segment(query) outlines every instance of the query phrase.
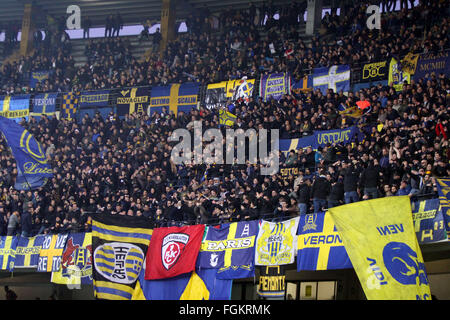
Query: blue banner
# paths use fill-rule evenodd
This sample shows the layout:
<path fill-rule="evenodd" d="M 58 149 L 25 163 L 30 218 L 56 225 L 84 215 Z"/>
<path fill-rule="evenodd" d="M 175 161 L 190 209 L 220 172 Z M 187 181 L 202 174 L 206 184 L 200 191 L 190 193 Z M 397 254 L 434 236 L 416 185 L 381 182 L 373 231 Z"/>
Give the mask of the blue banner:
<path fill-rule="evenodd" d="M 46 71 L 35 71 L 30 73 L 30 79 L 29 84 L 31 88 L 35 88 L 37 84 L 37 83 L 41 83 L 49 79 L 53 71 L 52 70 L 48 70 Z"/>
<path fill-rule="evenodd" d="M 201 248 L 197 260 L 197 267 L 204 268 L 218 268 L 222 279 L 234 279 L 237 277 L 249 277 L 254 271 L 253 267 L 254 261 L 255 239 L 259 230 L 259 223 L 257 219 L 253 221 L 245 221 L 228 224 L 224 224 L 218 227 L 208 227 L 206 237 L 202 242 Z"/>
<path fill-rule="evenodd" d="M 32 111 L 34 111 L 30 113 L 31 116 L 36 117 L 36 120 L 39 121 L 42 115 L 48 115 L 46 116 L 54 115 L 56 110 L 56 101 L 58 94 L 59 93 L 48 93 L 44 94 L 36 94 L 32 100 Z"/>
<path fill-rule="evenodd" d="M 79 105 L 82 109 L 83 108 L 98 106 L 108 106 L 109 104 L 109 96 L 110 90 L 102 90 L 100 91 L 87 91 L 81 92 L 81 94 L 79 98 Z"/>
<path fill-rule="evenodd" d="M 337 230 L 330 213 L 326 212 L 320 212 L 315 214 L 302 215 L 300 219 L 298 230 L 297 257 L 297 271 L 308 270 L 327 270 L 353 268 L 343 244 L 342 239 Z"/>
<path fill-rule="evenodd" d="M 0 96 L 0 116 L 20 122 L 24 117 L 27 122 L 29 117 L 30 95 L 28 94 L 24 95 L 6 96 Z"/>
<path fill-rule="evenodd" d="M 200 84 L 198 83 L 185 83 L 183 84 L 173 84 L 166 86 L 153 87 L 151 91 L 151 96 L 149 109 L 149 113 L 157 112 L 161 112 L 163 107 L 177 115 L 181 110 L 185 113 L 189 113 L 191 109 L 196 108 L 198 101 L 198 95 Z"/>
<path fill-rule="evenodd" d="M 291 82 L 291 78 L 289 73 L 275 73 L 277 74 L 264 75 L 261 77 L 260 86 L 260 90 L 259 95 L 262 99 L 265 102 L 271 99 L 280 100 L 283 94 L 290 94 Z"/>
<path fill-rule="evenodd" d="M 308 92 L 312 90 L 313 89 L 313 85 L 312 76 L 305 76 L 305 77 L 297 81 L 298 80 L 294 80 L 292 84 L 292 88 L 291 88 L 294 93 L 298 94 L 302 92 Z"/>
<path fill-rule="evenodd" d="M 357 132 L 357 127 L 353 126 L 346 129 L 339 129 L 319 131 L 314 131 L 315 150 L 319 147 L 323 147 L 327 145 L 337 144 L 341 144 L 345 145 L 351 143 Z"/>
<path fill-rule="evenodd" d="M 433 72 L 436 74 L 436 79 L 442 72 L 444 75 L 448 75 L 450 71 L 450 51 L 443 51 L 445 52 L 440 52 L 436 54 L 431 53 L 425 54 L 420 55 L 414 76 L 414 80 L 418 80 L 422 78 L 426 79 L 430 79 Z"/>
<path fill-rule="evenodd" d="M 283 152 L 286 156 L 290 150 L 295 150 L 304 149 L 310 147 L 314 150 L 318 150 L 318 147 L 323 147 L 327 145 L 337 144 L 341 144 L 345 145 L 351 143 L 356 136 L 360 139 L 359 130 L 355 125 L 346 129 L 340 129 L 320 131 L 314 131 L 314 134 L 306 137 L 293 139 L 280 139 L 279 144 L 279 150 Z"/>
<path fill-rule="evenodd" d="M 450 182 L 450 178 L 438 178 L 440 179 L 436 179 L 436 184 L 440 203 L 441 209 L 443 215 L 445 226 L 448 235 L 450 232 Z"/>
<path fill-rule="evenodd" d="M 27 238 L 29 237 L 20 237 L 18 241 L 18 246 L 17 244 L 16 252 L 14 268 L 28 268 L 37 267 L 39 258 L 39 253 L 43 243 L 45 239 L 45 235 L 36 235 L 38 236 Z"/>
<path fill-rule="evenodd" d="M 312 75 L 313 81 L 313 89 L 319 89 L 322 93 L 322 94 L 326 95 L 328 89 L 332 89 L 336 93 L 340 91 L 347 92 L 350 90 L 350 69 L 349 65 L 335 65 L 330 67 L 315 68 Z"/>
<path fill-rule="evenodd" d="M 44 185 L 48 179 L 53 177 L 52 169 L 47 162 L 45 151 L 30 133 L 25 129 L 15 122 L 0 116 L 0 130 L 5 138 L 17 163 L 18 174 L 16 179 L 15 188 L 18 190 L 30 190 L 38 188 Z"/>
<path fill-rule="evenodd" d="M 412 203 L 412 211 L 415 230 L 419 244 L 434 242 L 445 240 L 447 240 L 447 234 L 446 230 L 443 215 L 440 206 L 439 199 L 431 199 Z"/>

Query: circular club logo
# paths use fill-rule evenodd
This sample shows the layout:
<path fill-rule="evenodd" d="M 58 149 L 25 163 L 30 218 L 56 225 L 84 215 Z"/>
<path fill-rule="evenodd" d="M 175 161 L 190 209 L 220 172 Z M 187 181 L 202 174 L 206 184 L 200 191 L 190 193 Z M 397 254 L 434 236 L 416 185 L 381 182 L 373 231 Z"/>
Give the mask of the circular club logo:
<path fill-rule="evenodd" d="M 424 264 L 418 261 L 417 254 L 413 249 L 406 244 L 401 242 L 390 242 L 383 248 L 383 258 L 385 266 L 393 278 L 400 283 L 404 285 L 428 284 L 428 281 Z"/>
<path fill-rule="evenodd" d="M 161 254 L 162 260 L 163 265 L 166 270 L 168 270 L 173 267 L 183 251 L 189 239 L 189 235 L 181 233 L 172 233 L 165 236 L 163 240 L 162 250 Z"/>

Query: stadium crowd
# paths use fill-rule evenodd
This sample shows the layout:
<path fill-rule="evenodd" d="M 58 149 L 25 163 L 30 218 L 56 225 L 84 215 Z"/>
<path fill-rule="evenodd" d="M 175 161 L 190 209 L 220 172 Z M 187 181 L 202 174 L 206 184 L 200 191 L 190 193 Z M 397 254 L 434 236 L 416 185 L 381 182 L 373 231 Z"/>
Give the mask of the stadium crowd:
<path fill-rule="evenodd" d="M 372 198 L 396 195 L 409 195 L 413 200 L 420 196 L 436 197 L 435 177 L 450 176 L 449 158 L 449 77 L 443 74 L 405 84 L 402 91 L 396 92 L 392 86 L 379 85 L 348 94 L 316 91 L 293 93 L 265 103 L 259 98 L 236 104 L 236 127 L 280 129 L 280 138 L 296 138 L 311 134 L 313 130 L 343 128 L 356 123 L 365 135 L 362 143 L 329 145 L 316 151 L 310 149 L 279 153 L 280 167 L 299 168 L 299 176 L 285 177 L 279 173 L 272 176 L 260 176 L 260 165 L 175 165 L 169 160 L 174 143 L 166 142 L 171 132 L 178 128 L 191 128 L 194 120 L 201 120 L 204 130 L 220 126 L 217 113 L 203 107 L 188 114 L 180 112 L 177 117 L 165 110 L 151 115 L 135 114 L 119 119 L 113 112 L 104 119 L 98 112 L 92 119 L 87 115 L 78 123 L 52 117 L 22 123 L 41 143 L 54 170 L 54 177 L 42 188 L 32 191 L 18 191 L 13 188 L 17 172 L 15 162 L 2 139 L 0 157 L 0 230 L 2 234 L 28 234 L 90 231 L 91 215 L 102 211 L 123 215 L 144 216 L 157 226 L 249 220 L 266 217 L 280 219 L 284 217 L 310 213 L 338 205 Z M 267 73 L 290 71 L 298 79 L 315 67 L 349 63 L 353 67 L 362 63 L 402 56 L 409 52 L 422 53 L 448 49 L 448 1 L 430 3 L 423 2 L 416 8 L 384 14 L 382 31 L 369 31 L 364 26 L 366 17 L 364 9 L 348 6 L 345 15 L 327 14 L 322 21 L 323 34 L 313 39 L 311 48 L 304 44 L 296 30 L 304 9 L 299 6 L 277 11 L 271 3 L 263 12 L 280 12 L 280 20 L 268 19 L 264 25 L 266 34 L 262 35 L 259 26 L 248 22 L 256 20 L 251 6 L 246 14 L 229 9 L 219 19 L 220 34 L 212 34 L 213 24 L 206 11 L 192 19 L 190 32 L 169 45 L 161 60 L 156 53 L 142 62 L 131 56 L 129 44 L 117 37 L 89 41 L 85 52 L 89 62 L 77 71 L 70 56 L 70 39 L 66 45 L 51 46 L 52 55 L 39 50 L 36 56 L 2 68 L 2 93 L 29 92 L 30 88 L 15 87 L 20 82 L 18 70 L 28 63 L 24 70 L 42 70 L 42 65 L 56 71 L 36 92 L 48 92 L 161 84 L 197 80 L 204 84 L 247 76 L 251 78 Z M 337 109 L 341 103 L 352 107 L 358 100 L 368 100 L 372 106 L 372 111 L 359 120 L 341 117 Z M 271 52 L 270 43 L 274 43 L 275 53 Z"/>

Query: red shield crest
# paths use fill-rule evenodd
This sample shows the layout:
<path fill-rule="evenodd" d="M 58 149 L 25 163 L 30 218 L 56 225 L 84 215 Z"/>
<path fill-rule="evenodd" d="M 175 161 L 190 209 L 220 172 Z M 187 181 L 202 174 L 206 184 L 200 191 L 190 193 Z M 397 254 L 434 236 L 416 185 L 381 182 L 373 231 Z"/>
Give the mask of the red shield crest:
<path fill-rule="evenodd" d="M 173 267 L 183 251 L 189 239 L 189 235 L 182 233 L 172 233 L 167 235 L 163 238 L 162 249 L 161 253 L 162 263 L 165 269 L 168 270 Z"/>

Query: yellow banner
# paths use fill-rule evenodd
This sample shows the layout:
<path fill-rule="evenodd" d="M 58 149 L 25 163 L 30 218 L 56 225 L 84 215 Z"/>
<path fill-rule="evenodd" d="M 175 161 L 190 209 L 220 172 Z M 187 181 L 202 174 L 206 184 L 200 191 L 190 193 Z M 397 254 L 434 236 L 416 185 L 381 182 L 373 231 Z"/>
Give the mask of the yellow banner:
<path fill-rule="evenodd" d="M 429 284 L 421 251 L 415 233 L 409 196 L 396 196 L 358 202 L 329 209 L 348 254 L 361 283 L 363 289 L 368 300 L 431 300 Z"/>
<path fill-rule="evenodd" d="M 396 59 L 392 58 L 389 68 L 389 76 L 388 81 L 389 85 L 393 85 L 394 89 L 397 91 L 402 91 L 404 82 L 406 81 L 409 85 L 410 81 L 411 75 L 407 72 L 401 69 L 399 64 Z"/>
<path fill-rule="evenodd" d="M 405 72 L 409 73 L 410 75 L 414 75 L 416 70 L 419 54 L 416 54 L 408 53 L 404 58 L 402 61 L 402 70 Z"/>

